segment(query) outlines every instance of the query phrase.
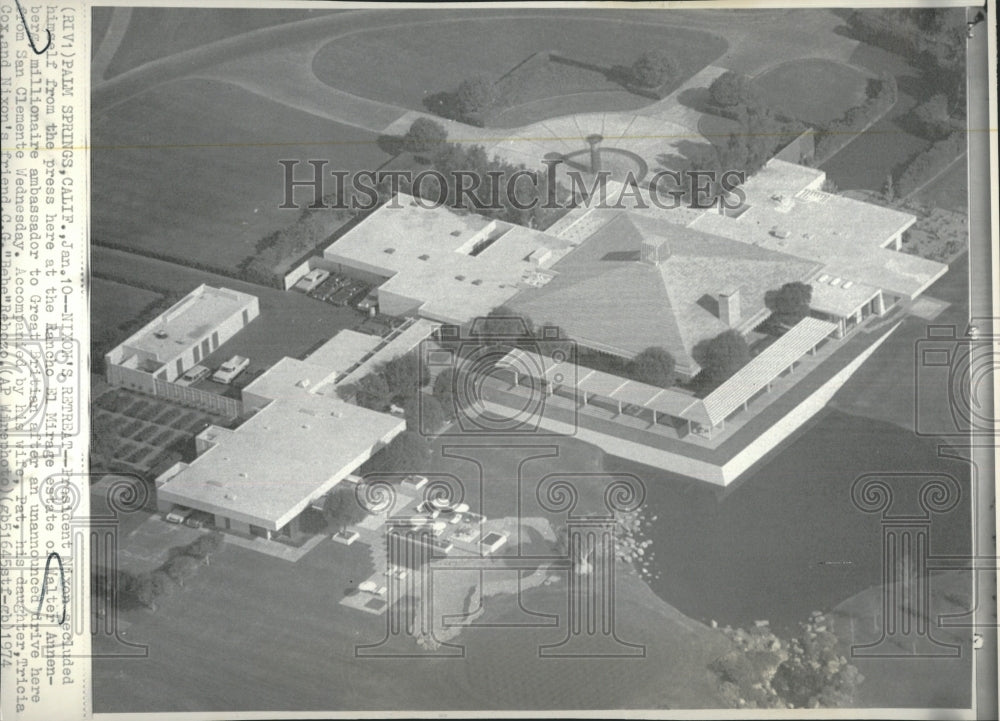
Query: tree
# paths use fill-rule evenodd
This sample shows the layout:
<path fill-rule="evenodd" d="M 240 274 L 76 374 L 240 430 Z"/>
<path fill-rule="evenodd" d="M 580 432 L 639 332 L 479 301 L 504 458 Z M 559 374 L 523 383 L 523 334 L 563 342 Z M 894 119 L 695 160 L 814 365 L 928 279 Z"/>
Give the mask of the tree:
<path fill-rule="evenodd" d="M 432 390 L 433 396 L 438 402 L 444 416 L 446 420 L 452 420 L 460 410 L 456 405 L 457 400 L 454 391 L 455 374 L 453 368 L 446 368 L 438 374 L 434 380 Z"/>
<path fill-rule="evenodd" d="M 943 93 L 939 93 L 917 106 L 913 111 L 913 119 L 918 128 L 920 133 L 930 140 L 940 140 L 959 128 L 960 124 L 956 122 L 952 115 L 948 96 Z"/>
<path fill-rule="evenodd" d="M 734 330 L 727 330 L 713 338 L 699 342 L 693 349 L 693 357 L 701 367 L 706 381 L 711 385 L 718 385 L 725 381 L 746 364 L 750 359 L 749 347 L 743 335 Z"/>
<path fill-rule="evenodd" d="M 709 93 L 713 102 L 722 107 L 729 107 L 737 105 L 747 105 L 752 103 L 756 96 L 750 78 L 745 75 L 730 70 L 717 77 L 709 86 Z"/>
<path fill-rule="evenodd" d="M 337 486 L 324 497 L 323 510 L 324 515 L 331 526 L 337 526 L 341 533 L 345 533 L 348 526 L 359 522 L 366 517 L 367 511 L 360 503 L 355 492 L 355 488 L 350 484 L 342 484 Z"/>
<path fill-rule="evenodd" d="M 203 561 L 205 565 L 210 565 L 210 556 L 221 548 L 224 540 L 220 532 L 212 532 L 201 536 L 187 546 L 185 550 L 186 554 L 198 560 Z"/>
<path fill-rule="evenodd" d="M 186 580 L 196 574 L 199 566 L 198 560 L 188 555 L 178 555 L 163 565 L 163 571 L 173 580 L 183 587 Z"/>
<path fill-rule="evenodd" d="M 410 352 L 392 359 L 382 364 L 376 372 L 383 377 L 390 395 L 395 399 L 404 400 L 415 397 L 419 390 L 430 383 L 430 374 L 426 364 L 421 363 L 418 354 L 414 352 Z"/>
<path fill-rule="evenodd" d="M 441 124 L 425 117 L 420 117 L 413 122 L 403 139 L 403 144 L 406 150 L 413 153 L 427 153 L 436 151 L 447 139 L 447 131 Z"/>
<path fill-rule="evenodd" d="M 431 456 L 431 448 L 426 438 L 413 430 L 406 430 L 398 435 L 384 448 L 375 455 L 365 466 L 366 472 L 371 471 L 419 473 L 426 471 L 426 464 Z"/>
<path fill-rule="evenodd" d="M 798 708 L 833 707 L 848 706 L 852 701 L 858 687 L 865 679 L 854 666 L 840 653 L 838 637 L 832 632 L 832 620 L 820 615 L 815 615 L 811 621 L 803 625 L 803 635 L 789 644 L 789 658 L 778 666 L 771 682 L 776 693 L 788 704 Z"/>
<path fill-rule="evenodd" d="M 372 372 L 360 379 L 353 388 L 357 404 L 363 407 L 380 411 L 384 410 L 389 404 L 392 396 L 392 392 L 386 379 L 379 372 Z"/>
<path fill-rule="evenodd" d="M 807 316 L 809 312 L 812 295 L 812 288 L 810 284 L 799 282 L 785 283 L 779 290 L 770 290 L 765 293 L 765 305 L 772 313 L 771 319 L 778 323 L 788 326 L 794 325 Z"/>
<path fill-rule="evenodd" d="M 653 50 L 642 54 L 631 66 L 631 78 L 633 82 L 641 87 L 656 88 L 673 79 L 678 71 L 677 64 L 673 57 L 661 50 Z"/>
<path fill-rule="evenodd" d="M 518 341 L 532 339 L 535 331 L 533 322 L 529 317 L 516 311 L 505 305 L 495 307 L 485 318 L 476 319 L 475 330 L 477 336 L 483 343 L 493 345 L 500 344 L 517 345 Z"/>
<path fill-rule="evenodd" d="M 668 388 L 674 384 L 675 359 L 667 350 L 661 347 L 654 346 L 645 349 L 635 356 L 628 364 L 627 369 L 628 377 L 634 380 L 652 385 Z"/>
<path fill-rule="evenodd" d="M 494 82 L 482 76 L 479 76 L 462 81 L 455 92 L 455 101 L 457 113 L 460 119 L 480 126 L 484 125 L 490 114 L 500 103 L 501 96 Z"/>
<path fill-rule="evenodd" d="M 148 574 L 143 574 L 138 577 L 136 585 L 136 597 L 138 602 L 155 612 L 157 607 L 157 599 L 167 594 L 171 588 L 171 579 L 164 571 L 159 569 Z"/>
<path fill-rule="evenodd" d="M 446 421 L 450 420 L 439 401 L 434 396 L 427 394 L 422 394 L 408 400 L 404 408 L 408 430 L 415 431 L 424 435 L 436 435 Z"/>

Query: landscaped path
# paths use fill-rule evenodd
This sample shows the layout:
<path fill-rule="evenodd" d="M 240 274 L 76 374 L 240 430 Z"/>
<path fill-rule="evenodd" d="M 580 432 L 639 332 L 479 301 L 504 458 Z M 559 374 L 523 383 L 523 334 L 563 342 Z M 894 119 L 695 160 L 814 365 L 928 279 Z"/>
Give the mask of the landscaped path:
<path fill-rule="evenodd" d="M 127 7 L 113 7 L 111 11 L 111 17 L 106 31 L 94 53 L 91 63 L 91 82 L 93 86 L 97 86 L 104 80 L 108 67 L 119 48 L 127 32 L 131 18 L 133 8 Z"/>
<path fill-rule="evenodd" d="M 678 153 L 678 143 L 706 141 L 697 128 L 702 113 L 680 102 L 679 96 L 685 89 L 703 87 L 728 67 L 753 75 L 773 65 L 798 58 L 824 58 L 846 62 L 859 43 L 834 32 L 843 22 L 832 12 L 775 10 L 733 11 L 732 22 L 724 22 L 718 11 L 680 11 L 644 15 L 641 21 L 712 32 L 725 38 L 730 47 L 715 66 L 708 66 L 667 98 L 639 110 L 619 113 L 578 113 L 513 129 L 485 129 L 446 121 L 452 141 L 478 143 L 511 162 L 536 165 L 545 154 L 583 149 L 585 136 L 598 132 L 606 137 L 607 145 L 638 154 L 655 170 L 658 155 Z M 94 86 L 93 105 L 95 112 L 109 109 L 158 84 L 191 76 L 225 81 L 288 106 L 342 124 L 378 133 L 402 133 L 420 113 L 329 87 L 313 74 L 312 59 L 329 42 L 363 31 L 394 29 L 404 33 L 406 26 L 427 21 L 426 14 L 405 10 L 359 10 L 318 17 L 254 31 L 153 61 Z M 477 19 L 551 17 L 558 11 L 524 11 L 494 9 L 477 13 Z M 599 22 L 636 22 L 636 12 L 599 12 L 582 14 Z M 783 50 L 779 59 L 774 60 L 777 47 Z"/>

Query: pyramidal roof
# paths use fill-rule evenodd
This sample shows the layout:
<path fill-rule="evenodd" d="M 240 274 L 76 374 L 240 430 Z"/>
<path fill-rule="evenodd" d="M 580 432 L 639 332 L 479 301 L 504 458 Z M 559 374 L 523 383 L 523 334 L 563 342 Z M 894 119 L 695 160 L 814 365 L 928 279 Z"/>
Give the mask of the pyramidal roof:
<path fill-rule="evenodd" d="M 720 319 L 717 298 L 719 291 L 740 289 L 740 311 L 737 328 L 755 321 L 765 311 L 764 294 L 790 281 L 801 280 L 819 268 L 817 263 L 623 211 L 607 210 L 607 221 L 551 269 L 557 274 L 546 286 L 524 290 L 510 304 L 537 322 L 560 325 L 571 337 L 589 346 L 629 357 L 650 346 L 662 346 L 673 354 L 682 373 L 698 372 L 690 351 L 701 340 L 712 337 L 731 327 Z"/>

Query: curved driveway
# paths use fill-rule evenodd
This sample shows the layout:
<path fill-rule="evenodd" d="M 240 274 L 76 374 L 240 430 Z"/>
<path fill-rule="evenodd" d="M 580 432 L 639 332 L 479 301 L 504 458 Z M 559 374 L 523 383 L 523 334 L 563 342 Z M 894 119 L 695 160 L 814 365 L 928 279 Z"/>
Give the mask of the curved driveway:
<path fill-rule="evenodd" d="M 378 134 L 403 132 L 422 113 L 355 95 L 326 85 L 313 75 L 311 58 L 320 47 L 340 37 L 359 32 L 405 26 L 417 22 L 427 22 L 426 12 L 393 9 L 347 11 L 261 29 L 152 61 L 94 86 L 91 105 L 95 113 L 106 111 L 155 86 L 183 78 L 198 77 L 224 81 L 298 110 Z M 491 152 L 517 163 L 536 164 L 547 152 L 579 149 L 589 133 L 600 132 L 616 147 L 635 152 L 655 168 L 657 155 L 675 153 L 679 142 L 705 142 L 697 127 L 700 113 L 676 101 L 685 88 L 704 87 L 725 67 L 708 66 L 667 98 L 634 112 L 573 114 L 513 129 L 483 129 L 451 121 L 448 135 L 455 141 L 482 143 Z M 714 32 L 727 40 L 730 48 L 719 62 L 749 73 L 774 60 L 774 47 L 783 47 L 783 60 L 799 57 L 823 57 L 846 61 L 858 43 L 833 32 L 840 20 L 829 12 L 796 13 L 793 21 L 788 10 L 762 10 L 736 14 L 729 23 L 715 11 L 690 10 L 648 15 L 642 21 Z M 580 14 L 598 20 L 635 22 L 638 11 L 594 11 Z M 527 14 L 507 9 L 476 11 L 475 18 L 524 18 Z M 530 17 L 553 17 L 558 11 L 531 11 Z"/>

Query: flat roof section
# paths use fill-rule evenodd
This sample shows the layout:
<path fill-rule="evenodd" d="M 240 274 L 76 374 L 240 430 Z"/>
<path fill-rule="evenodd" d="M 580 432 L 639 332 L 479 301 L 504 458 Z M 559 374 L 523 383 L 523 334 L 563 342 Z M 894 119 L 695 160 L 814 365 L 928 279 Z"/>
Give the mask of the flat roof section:
<path fill-rule="evenodd" d="M 305 394 L 299 397 L 275 400 L 231 433 L 216 435 L 216 444 L 194 460 L 190 465 L 160 487 L 157 492 L 164 500 L 274 530 L 280 529 L 301 512 L 310 501 L 324 494 L 367 459 L 381 442 L 387 442 L 405 429 L 404 419 L 369 410 L 328 397 Z"/>
<path fill-rule="evenodd" d="M 446 322 L 462 323 L 486 314 L 515 294 L 521 285 L 545 281 L 536 274 L 555 262 L 571 247 L 568 242 L 549 234 L 472 214 L 462 215 L 444 207 L 434 208 L 422 206 L 410 196 L 401 193 L 395 198 L 324 250 L 326 259 L 386 277 L 379 290 L 420 302 L 423 315 Z"/>
<path fill-rule="evenodd" d="M 387 362 L 408 352 L 417 346 L 439 328 L 440 324 L 420 317 L 386 338 L 377 339 L 381 342 L 367 358 L 357 359 L 362 361 L 345 376 L 337 380 L 337 384 L 356 382 L 372 371 L 378 364 Z M 336 340 L 340 334 L 331 339 Z"/>
<path fill-rule="evenodd" d="M 151 354 L 160 362 L 166 362 L 181 354 L 222 323 L 257 301 L 255 296 L 230 289 L 201 285 L 120 345 Z"/>
<path fill-rule="evenodd" d="M 910 214 L 819 190 L 810 186 L 824 175 L 820 172 L 782 161 L 773 160 L 741 187 L 746 195 L 745 210 L 734 218 L 709 209 L 689 226 L 709 233 L 821 263 L 824 271 L 912 299 L 946 271 L 946 265 L 883 247 L 893 238 L 913 224 L 916 218 Z"/>
<path fill-rule="evenodd" d="M 334 370 L 308 362 L 286 357 L 273 366 L 242 389 L 242 393 L 248 393 L 276 400 L 285 399 L 307 393 L 313 393 L 325 384 L 331 381 L 336 374 Z"/>
<path fill-rule="evenodd" d="M 855 282 L 825 272 L 808 282 L 812 288 L 812 295 L 810 305 L 813 309 L 839 317 L 846 317 L 853 313 L 861 306 L 879 293 L 879 289 L 869 285 Z"/>
<path fill-rule="evenodd" d="M 340 331 L 316 350 L 309 354 L 305 360 L 312 364 L 333 370 L 339 375 L 344 374 L 362 358 L 372 352 L 384 341 L 378 336 L 346 329 Z"/>

